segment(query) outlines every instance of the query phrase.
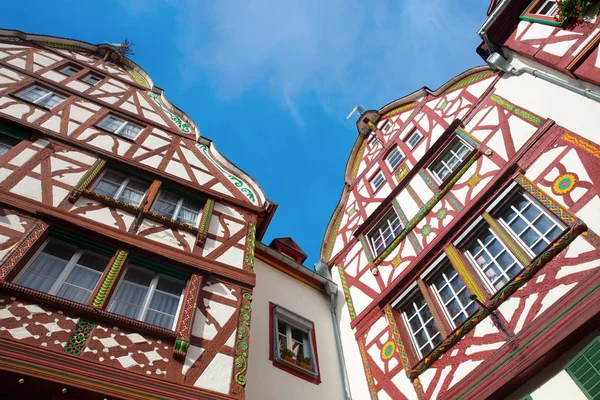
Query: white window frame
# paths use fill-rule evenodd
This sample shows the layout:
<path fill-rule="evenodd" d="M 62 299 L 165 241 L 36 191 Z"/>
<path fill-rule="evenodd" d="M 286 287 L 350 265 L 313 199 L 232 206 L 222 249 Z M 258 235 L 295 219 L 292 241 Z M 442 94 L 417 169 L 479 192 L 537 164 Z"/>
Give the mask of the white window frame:
<path fill-rule="evenodd" d="M 75 75 L 83 69 L 72 65 L 67 65 L 65 66 L 59 70 L 59 72 L 70 77 Z M 69 70 L 74 72 L 70 73 L 68 72 L 64 72 Z"/>
<path fill-rule="evenodd" d="M 101 82 L 104 78 L 100 76 L 93 73 L 89 73 L 81 78 L 81 82 L 82 81 L 91 85 L 92 86 L 94 86 Z M 98 81 L 94 83 L 91 82 L 86 79 L 88 79 L 92 77 L 93 77 L 99 80 Z"/>
<path fill-rule="evenodd" d="M 438 183 L 441 184 L 454 174 L 460 167 L 463 162 L 467 159 L 469 155 L 473 152 L 474 148 L 459 136 L 457 135 L 449 142 L 435 159 L 428 165 L 427 169 Z M 449 168 L 446 164 L 442 159 L 450 150 L 453 154 L 453 156 L 461 161 L 453 169 Z M 469 150 L 469 151 L 462 160 L 453 150 L 451 150 L 452 146 L 459 140 L 465 148 Z M 450 170 L 449 175 L 443 179 L 437 175 L 437 174 L 434 170 L 434 166 L 438 164 L 438 162 L 442 162 L 446 169 Z"/>
<path fill-rule="evenodd" d="M 124 119 L 118 117 L 112 114 L 109 114 L 103 118 L 98 124 L 99 127 L 107 131 L 115 134 L 126 139 L 135 140 L 144 129 L 144 127 L 128 121 Z M 131 138 L 123 135 L 121 133 L 128 125 L 131 125 L 140 128 L 135 137 Z M 106 121 L 110 119 L 110 118 L 114 119 L 120 122 L 122 124 L 114 131 L 112 131 L 103 125 Z"/>
<path fill-rule="evenodd" d="M 514 278 L 507 275 L 507 270 L 503 266 L 496 262 L 496 257 L 491 257 L 487 248 L 479 239 L 477 239 L 484 252 L 492 259 L 492 261 L 498 268 L 501 271 L 499 275 L 507 279 L 503 286 L 499 288 L 494 287 L 495 283 L 486 275 L 482 268 L 471 253 L 465 248 L 466 244 L 472 241 L 474 237 L 478 237 L 487 229 L 494 237 L 507 253 L 511 255 L 522 272 L 524 267 L 519 260 L 507 246 L 502 241 L 486 221 L 478 225 L 471 235 L 464 240 L 459 247 L 462 252 L 485 283 L 492 293 L 496 293 L 499 290 Z M 518 272 L 515 276 L 519 274 Z"/>
<path fill-rule="evenodd" d="M 117 174 L 125 178 L 124 180 L 115 194 L 112 198 L 116 200 L 123 201 L 119 199 L 119 198 L 123 192 L 127 187 L 127 186 L 131 181 L 143 184 L 145 184 L 145 182 L 141 180 L 134 178 L 113 169 L 108 168 L 104 170 L 100 176 L 96 181 L 93 187 L 92 191 L 95 191 L 97 186 L 102 180 L 105 174 L 109 171 L 113 173 Z M 148 187 L 140 199 L 140 202 L 137 204 L 131 204 L 134 206 L 139 206 L 143 201 L 147 193 Z M 117 184 L 112 182 L 110 183 Z"/>
<path fill-rule="evenodd" d="M 381 143 L 381 142 L 377 136 L 373 136 L 373 137 L 369 142 L 369 146 L 372 147 L 376 146 L 377 144 Z"/>
<path fill-rule="evenodd" d="M 318 375 L 318 368 L 316 360 L 315 347 L 313 341 L 313 330 L 314 324 L 310 321 L 276 304 L 273 309 L 273 343 L 271 343 L 273 350 L 273 358 L 277 361 L 293 367 L 311 375 L 315 377 Z M 309 371 L 289 362 L 282 358 L 279 349 L 279 333 L 278 326 L 280 320 L 287 325 L 286 336 L 288 346 L 292 343 L 291 332 L 291 326 L 307 334 L 310 353 L 308 356 L 306 353 L 307 346 L 303 346 L 304 353 L 302 357 L 310 357 L 312 364 L 312 370 Z"/>
<path fill-rule="evenodd" d="M 176 205 L 175 212 L 174 210 L 173 215 L 170 219 L 176 221 L 180 211 L 183 205 L 183 201 L 187 198 L 186 197 L 166 190 L 165 191 L 171 194 L 175 195 L 179 197 L 179 199 Z M 160 198 L 161 193 L 163 193 L 162 188 L 154 201 L 154 203 L 150 211 L 160 215 L 165 215 L 158 213 L 160 212 L 155 211 L 155 207 L 157 202 Z M 198 212 L 196 219 L 193 224 L 189 224 L 192 226 L 197 226 L 201 217 L 203 213 L 203 207 Z M 166 202 L 168 201 L 162 200 L 160 200 Z"/>
<path fill-rule="evenodd" d="M 542 4 L 537 7 L 535 12 L 534 13 L 534 14 L 539 15 L 541 15 L 549 17 L 553 17 L 557 15 L 559 9 L 558 5 L 555 0 L 546 0 L 542 2 Z M 553 3 L 553 5 L 545 12 L 541 12 L 548 4 Z"/>
<path fill-rule="evenodd" d="M 422 358 L 439 344 L 443 339 L 442 334 L 434 319 L 430 306 L 419 289 L 417 289 L 412 293 L 409 296 L 398 308 L 398 310 L 401 315 L 406 328 L 409 334 L 412 343 L 417 355 Z M 413 332 L 409 319 L 406 314 L 405 309 L 409 307 L 416 311 L 415 317 L 420 321 L 420 328 L 418 331 L 423 330 L 428 340 L 423 346 L 419 346 L 416 340 L 416 332 Z M 424 323 L 421 317 L 420 312 L 424 307 L 416 309 L 415 304 L 415 298 L 420 295 L 424 301 L 425 307 L 429 308 L 429 312 L 432 318 Z M 425 327 L 428 321 L 432 321 L 437 328 L 437 335 L 430 336 Z M 432 345 L 431 349 L 424 353 L 422 349 L 428 345 Z M 436 337 L 440 337 L 438 343 L 435 345 L 433 341 Z"/>
<path fill-rule="evenodd" d="M 549 218 L 554 225 L 551 229 L 558 227 L 564 232 L 566 228 L 565 224 L 527 192 L 520 189 L 518 189 L 504 198 L 502 203 L 497 206 L 492 214 L 493 218 L 499 222 L 505 229 L 521 246 L 533 259 L 535 257 L 541 253 L 536 254 L 506 222 L 497 215 L 498 212 L 502 210 L 517 197 L 521 196 L 529 201 L 530 205 L 538 209 L 542 213 L 539 215 L 544 215 Z M 521 233 L 530 228 L 536 232 L 540 237 L 536 243 L 537 244 L 541 240 L 545 242 L 548 246 L 551 243 L 546 238 L 545 234 L 543 234 L 525 218 L 521 217 L 527 226 Z M 521 212 L 513 208 L 516 213 L 521 216 Z"/>
<path fill-rule="evenodd" d="M 46 246 L 51 242 L 57 242 L 66 247 L 77 249 L 64 268 L 48 292 L 43 292 L 55 296 L 63 285 L 84 252 L 92 253 L 98 255 L 97 253 L 67 242 L 53 238 L 48 238 L 43 244 L 35 253 L 15 278 L 13 282 L 17 283 L 43 251 Z M 89 301 L 95 289 L 100 282 L 103 272 L 99 271 L 95 271 L 101 273 L 94 289 L 90 295 Z M 107 266 L 111 258 L 99 254 L 107 259 Z M 86 269 L 91 269 L 84 266 L 79 266 Z M 88 304 L 86 303 L 78 303 L 81 304 Z"/>
<path fill-rule="evenodd" d="M 146 294 L 146 297 L 141 307 L 140 316 L 137 318 L 125 317 L 143 322 L 152 325 L 144 320 L 147 315 L 152 300 L 159 280 L 161 278 L 180 283 L 184 282 L 184 287 L 180 296 L 179 295 L 179 300 L 176 313 L 174 316 L 173 324 L 170 329 L 174 331 L 176 329 L 184 297 L 185 297 L 185 289 L 188 283 L 181 279 L 173 278 L 167 275 L 134 265 L 128 265 L 123 274 L 113 294 L 113 298 L 117 293 L 124 280 L 125 275 L 129 269 L 132 269 L 152 274 L 153 276 L 149 286 L 147 286 L 148 290 Z M 112 297 L 107 311 L 113 313 L 113 299 Z M 128 284 L 143 287 L 147 287 L 134 282 L 127 281 Z M 171 294 L 174 298 L 176 296 Z"/>
<path fill-rule="evenodd" d="M 382 128 L 381 131 L 384 133 L 388 133 L 394 124 L 389 121 L 386 121 L 386 122 Z"/>
<path fill-rule="evenodd" d="M 18 92 L 16 95 L 18 97 L 22 100 L 30 102 L 46 109 L 52 109 L 60 104 L 66 100 L 66 97 L 60 94 L 54 92 L 44 87 L 37 85 L 32 85 Z M 23 97 L 23 95 L 35 89 L 37 88 L 47 92 L 40 97 L 32 101 Z M 56 96 L 61 99 L 57 104 L 50 108 L 40 104 L 44 100 L 51 96 Z"/>
<path fill-rule="evenodd" d="M 471 293 L 470 290 L 462 278 L 447 258 L 443 258 L 440 263 L 436 263 L 436 269 L 431 273 L 431 277 L 427 281 L 429 286 L 433 289 L 436 299 L 441 306 L 447 319 L 452 327 L 455 328 L 459 325 L 453 320 L 461 314 L 465 317 L 465 321 L 471 315 L 467 310 L 474 302 L 474 300 L 470 300 L 466 305 L 463 305 L 461 299 L 457 296 L 464 291 Z M 434 282 L 440 275 L 443 276 L 444 284 L 448 287 L 452 294 L 452 298 L 448 301 L 444 302 L 441 296 L 440 291 L 441 288 L 438 288 Z M 453 301 L 455 298 L 460 307 L 460 311 L 454 316 L 450 315 L 447 305 Z M 457 292 L 451 282 L 456 279 L 460 279 L 464 286 Z M 451 279 L 449 279 L 444 272 L 449 266 L 457 274 Z M 459 323 L 464 323 L 464 320 Z"/>
<path fill-rule="evenodd" d="M 405 228 L 393 207 L 384 216 L 366 235 L 368 239 L 374 255 L 378 256 L 380 254 L 390 245 L 387 244 L 385 239 L 391 236 L 392 241 L 401 234 L 404 229 Z M 383 246 L 379 251 L 374 243 L 378 238 L 382 239 Z M 398 221 L 400 228 L 397 233 L 394 230 L 392 223 L 395 219 Z M 389 228 L 389 235 L 385 234 Z"/>
<path fill-rule="evenodd" d="M 376 191 L 382 186 L 385 184 L 386 180 L 382 170 L 380 170 L 375 174 L 374 174 L 370 181 L 371 186 L 374 191 Z"/>
<path fill-rule="evenodd" d="M 420 142 L 423 137 L 423 136 L 416 128 L 408 137 L 405 142 L 409 148 L 409 149 L 413 150 Z M 418 137 L 417 141 L 412 144 L 411 144 L 414 137 L 417 137 L 418 135 Z"/>
<path fill-rule="evenodd" d="M 401 164 L 406 157 L 400 149 L 398 145 L 395 145 L 388 153 L 385 158 L 385 161 L 388 166 L 389 167 L 391 172 L 395 171 Z M 397 161 L 396 165 L 394 165 L 389 161 L 392 157 L 392 153 L 396 153 L 400 156 Z"/>

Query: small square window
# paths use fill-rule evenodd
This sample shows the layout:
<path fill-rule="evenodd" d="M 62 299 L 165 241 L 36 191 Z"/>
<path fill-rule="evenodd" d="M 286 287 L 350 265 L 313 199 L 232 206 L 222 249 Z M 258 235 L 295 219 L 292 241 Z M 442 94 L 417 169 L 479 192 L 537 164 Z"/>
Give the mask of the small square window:
<path fill-rule="evenodd" d="M 181 196 L 165 190 L 161 190 L 158 197 L 155 201 L 151 211 L 171 219 L 191 226 L 196 227 L 203 209 L 204 204 L 202 202 Z"/>
<path fill-rule="evenodd" d="M 498 211 L 494 215 L 525 248 L 534 256 L 538 255 L 555 239 L 565 230 L 564 225 L 537 201 L 528 194 L 518 189 L 504 204 L 499 207 Z"/>
<path fill-rule="evenodd" d="M 49 239 L 18 276 L 14 283 L 22 286 L 70 300 L 75 302 L 84 304 L 88 302 L 104 270 L 108 264 L 109 258 L 91 251 L 54 239 Z"/>
<path fill-rule="evenodd" d="M 456 137 L 448 144 L 434 162 L 431 163 L 428 169 L 433 175 L 439 183 L 443 183 L 448 178 L 456 171 L 458 170 L 462 163 L 466 160 L 473 150 L 471 146 L 458 137 Z"/>
<path fill-rule="evenodd" d="M 107 115 L 98 125 L 98 126 L 108 131 L 116 134 L 123 137 L 134 140 L 141 131 L 144 128 L 140 126 L 120 118 L 116 117 L 113 115 Z"/>
<path fill-rule="evenodd" d="M 367 235 L 371 244 L 373 251 L 376 256 L 382 253 L 393 241 L 403 231 L 403 227 L 395 210 L 391 209 L 384 217 Z"/>
<path fill-rule="evenodd" d="M 419 357 L 423 357 L 440 343 L 442 339 L 439 329 L 434 320 L 428 305 L 420 291 L 416 291 L 409 300 L 404 305 L 400 307 L 400 313 L 402 314 L 405 324 L 408 329 L 412 341 Z"/>
<path fill-rule="evenodd" d="M 407 145 L 411 150 L 415 148 L 418 143 L 419 143 L 423 136 L 422 135 L 418 130 L 415 130 L 408 138 L 406 141 Z"/>
<path fill-rule="evenodd" d="M 107 311 L 168 329 L 174 330 L 183 296 L 186 282 L 140 267 L 129 265 L 117 288 Z"/>
<path fill-rule="evenodd" d="M 385 159 L 392 172 L 397 168 L 405 157 L 404 156 L 404 155 L 396 145 L 388 154 Z"/>
<path fill-rule="evenodd" d="M 66 65 L 68 66 L 64 67 L 58 71 L 68 76 L 72 76 L 81 71 L 81 68 L 74 66 L 70 65 Z"/>
<path fill-rule="evenodd" d="M 390 131 L 392 127 L 392 123 L 388 121 L 387 121 L 381 130 L 382 132 L 387 133 Z"/>
<path fill-rule="evenodd" d="M 559 10 L 557 2 L 554 0 L 544 0 L 546 1 L 542 1 L 538 8 L 536 9 L 534 13 L 540 15 L 548 16 L 549 17 L 553 17 L 557 15 Z"/>
<path fill-rule="evenodd" d="M 104 171 L 94 186 L 93 190 L 94 192 L 134 206 L 138 206 L 140 205 L 149 186 L 147 183 L 131 177 L 119 172 L 110 169 Z"/>
<path fill-rule="evenodd" d="M 380 140 L 375 136 L 370 140 L 369 145 L 371 147 L 373 147 L 380 143 Z"/>
<path fill-rule="evenodd" d="M 25 89 L 15 95 L 23 100 L 24 100 L 47 109 L 51 109 L 63 102 L 67 97 L 54 93 L 48 89 L 35 85 Z"/>
<path fill-rule="evenodd" d="M 274 360 L 282 363 L 288 366 L 314 376 L 318 375 L 318 368 L 315 355 L 315 346 L 313 341 L 314 333 L 314 324 L 306 319 L 279 306 L 272 305 L 272 317 L 274 331 L 272 335 L 273 356 Z"/>
<path fill-rule="evenodd" d="M 83 81 L 93 86 L 94 86 L 101 81 L 104 78 L 94 74 L 89 74 L 80 79 Z"/>
<path fill-rule="evenodd" d="M 385 183 L 385 178 L 383 173 L 380 169 L 370 181 L 373 189 L 375 191 Z"/>

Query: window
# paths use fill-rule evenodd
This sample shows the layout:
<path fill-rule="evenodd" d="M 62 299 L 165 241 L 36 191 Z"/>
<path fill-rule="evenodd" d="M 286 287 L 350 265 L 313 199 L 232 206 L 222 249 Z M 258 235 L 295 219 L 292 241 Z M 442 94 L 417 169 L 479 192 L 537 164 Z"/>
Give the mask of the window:
<path fill-rule="evenodd" d="M 379 139 L 375 136 L 374 136 L 369 143 L 369 146 L 372 147 L 373 147 L 380 143 Z"/>
<path fill-rule="evenodd" d="M 184 281 L 169 277 L 149 270 L 134 266 L 129 266 L 114 295 L 109 306 L 108 311 L 127 317 L 165 328 L 173 330 L 177 321 L 178 312 L 185 287 Z"/>
<path fill-rule="evenodd" d="M 380 169 L 371 180 L 371 183 L 373 190 L 377 190 L 385 182 L 385 178 L 383 173 Z"/>
<path fill-rule="evenodd" d="M 372 246 L 375 255 L 381 254 L 403 230 L 403 227 L 396 212 L 392 209 L 367 235 Z"/>
<path fill-rule="evenodd" d="M 452 324 L 453 328 L 456 328 L 478 309 L 477 303 L 470 299 L 471 293 L 462 279 L 447 260 L 440 271 L 436 273 L 431 281 L 431 285 Z"/>
<path fill-rule="evenodd" d="M 434 162 L 428 168 L 433 174 L 436 179 L 441 183 L 445 181 L 449 177 L 459 168 L 461 164 L 469 155 L 472 152 L 473 148 L 465 143 L 465 142 L 458 137 L 457 137 L 450 142 Z"/>
<path fill-rule="evenodd" d="M 517 261 L 510 251 L 506 247 L 496 236 L 487 223 L 483 228 L 478 230 L 467 242 L 462 248 L 470 261 L 481 273 L 487 282 L 496 290 L 500 289 L 515 276 L 521 271 L 522 267 Z"/>
<path fill-rule="evenodd" d="M 411 338 L 419 356 L 423 357 L 440 343 L 441 339 L 441 335 L 432 315 L 428 305 L 420 292 L 417 292 L 400 310 L 410 334 Z"/>
<path fill-rule="evenodd" d="M 597 337 L 580 353 L 571 361 L 567 365 L 565 369 L 570 376 L 589 399 L 600 399 L 600 337 Z"/>
<path fill-rule="evenodd" d="M 399 166 L 401 162 L 404 158 L 404 155 L 396 145 L 388 154 L 386 157 L 386 161 L 391 170 L 392 171 L 393 171 Z"/>
<path fill-rule="evenodd" d="M 196 226 L 203 208 L 203 204 L 199 201 L 190 199 L 162 189 L 152 208 L 152 211 L 173 220 L 187 224 L 191 226 Z"/>
<path fill-rule="evenodd" d="M 112 115 L 108 115 L 100 122 L 98 126 L 108 131 L 116 134 L 123 137 L 131 139 L 135 139 L 140 132 L 142 131 L 142 127 L 120 118 L 116 117 Z"/>
<path fill-rule="evenodd" d="M 0 155 L 7 153 L 13 147 L 20 141 L 15 138 L 1 134 L 0 135 Z"/>
<path fill-rule="evenodd" d="M 49 90 L 36 85 L 28 88 L 18 93 L 16 96 L 24 100 L 45 108 L 51 109 L 63 102 L 66 98 L 66 97 L 55 93 Z"/>
<path fill-rule="evenodd" d="M 415 130 L 408 138 L 406 141 L 408 147 L 412 150 L 419 143 L 423 136 L 422 135 L 418 130 Z"/>
<path fill-rule="evenodd" d="M 550 17 L 554 17 L 558 12 L 558 5 L 555 0 L 546 0 L 540 3 L 540 5 L 534 13 L 540 15 L 548 16 Z"/>
<path fill-rule="evenodd" d="M 70 65 L 66 66 L 59 70 L 59 71 L 64 74 L 68 76 L 72 76 L 74 75 L 81 70 L 81 68 Z"/>
<path fill-rule="evenodd" d="M 105 170 L 102 174 L 93 189 L 94 192 L 129 204 L 135 206 L 139 206 L 148 188 L 148 184 L 139 180 L 127 176 L 119 172 L 112 170 Z"/>
<path fill-rule="evenodd" d="M 281 307 L 271 304 L 272 312 L 271 316 L 273 323 L 272 342 L 274 360 L 282 362 L 291 367 L 313 375 L 317 375 L 318 371 L 314 348 L 314 324 L 304 318 Z"/>
<path fill-rule="evenodd" d="M 388 121 L 381 130 L 382 130 L 382 132 L 386 133 L 392 128 L 392 124 Z"/>
<path fill-rule="evenodd" d="M 104 78 L 94 74 L 88 74 L 81 79 L 82 81 L 94 86 L 101 81 Z"/>
<path fill-rule="evenodd" d="M 517 239 L 534 256 L 540 254 L 564 229 L 563 225 L 541 205 L 529 195 L 521 191 L 517 191 L 500 209 L 496 216 L 500 221 Z"/>
<path fill-rule="evenodd" d="M 110 259 L 91 251 L 82 249 L 55 239 L 50 239 L 43 246 L 30 263 L 24 268 L 15 281 L 16 284 L 63 298 L 80 303 L 87 303 Z"/>

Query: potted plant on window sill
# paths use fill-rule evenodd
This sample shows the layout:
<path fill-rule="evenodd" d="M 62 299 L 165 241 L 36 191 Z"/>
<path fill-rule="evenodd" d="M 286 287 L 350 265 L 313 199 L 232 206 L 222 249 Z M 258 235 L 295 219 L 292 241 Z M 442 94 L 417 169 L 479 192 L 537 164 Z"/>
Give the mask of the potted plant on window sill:
<path fill-rule="evenodd" d="M 281 352 L 282 359 L 290 363 L 295 364 L 296 362 L 295 356 L 292 350 L 289 349 L 284 347 Z"/>
<path fill-rule="evenodd" d="M 304 357 L 300 355 L 298 355 L 297 358 L 297 364 L 302 368 L 309 371 L 312 371 L 312 358 L 310 357 Z"/>
<path fill-rule="evenodd" d="M 554 19 L 558 22 L 565 28 L 571 28 L 579 24 L 586 22 L 590 22 L 598 11 L 597 7 L 591 7 L 599 0 L 557 0 L 558 12 Z"/>

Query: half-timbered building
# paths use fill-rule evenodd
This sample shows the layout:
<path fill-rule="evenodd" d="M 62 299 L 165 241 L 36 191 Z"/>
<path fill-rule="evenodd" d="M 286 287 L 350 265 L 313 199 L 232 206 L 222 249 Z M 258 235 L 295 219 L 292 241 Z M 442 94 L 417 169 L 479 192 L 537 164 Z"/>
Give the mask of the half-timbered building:
<path fill-rule="evenodd" d="M 343 192 L 325 234 L 320 256 L 345 294 L 344 312 L 350 321 L 343 333 L 346 353 L 359 351 L 370 399 L 600 399 L 600 189 L 600 84 L 598 4 L 591 6 L 581 23 L 568 27 L 555 21 L 558 5 L 552 1 L 507 0 L 491 2 L 487 21 L 478 32 L 484 41 L 477 51 L 490 65 L 465 71 L 435 91 L 425 87 L 377 109 L 363 112 L 356 123 L 358 136 L 346 167 Z M 352 393 L 364 392 L 361 379 L 350 380 Z"/>
<path fill-rule="evenodd" d="M 118 45 L 92 45 L 78 41 L 0 30 L 0 374 L 4 393 L 11 393 L 11 398 L 111 399 L 116 398 L 213 399 L 241 399 L 245 397 L 251 305 L 256 276 L 253 271 L 255 238 L 261 238 L 276 207 L 253 180 L 219 153 L 212 141 L 203 137 L 191 119 L 167 100 L 164 93 L 140 67 L 121 54 Z"/>

